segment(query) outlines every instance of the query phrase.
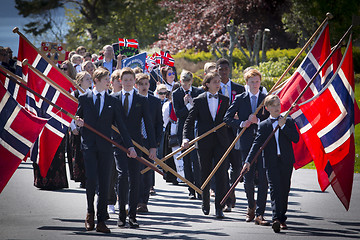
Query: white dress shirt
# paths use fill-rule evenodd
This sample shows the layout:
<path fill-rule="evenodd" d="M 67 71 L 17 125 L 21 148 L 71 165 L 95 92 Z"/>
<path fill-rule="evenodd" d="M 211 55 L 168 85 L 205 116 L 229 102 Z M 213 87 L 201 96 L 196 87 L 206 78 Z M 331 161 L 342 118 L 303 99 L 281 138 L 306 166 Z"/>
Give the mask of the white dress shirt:
<path fill-rule="evenodd" d="M 279 142 L 279 129 L 275 132 L 274 136 L 275 134 L 275 138 L 277 146 L 277 155 L 280 156 L 281 154 Z M 275 129 L 276 128 L 278 124 L 278 120 L 276 120 L 276 121 L 272 123 L 273 129 Z M 270 118 L 271 119 L 276 119 L 271 116 L 270 117 Z M 285 124 L 280 128 L 283 129 L 285 125 Z"/>
<path fill-rule="evenodd" d="M 210 94 L 212 93 L 208 92 L 207 93 L 208 106 L 212 117 L 214 121 L 215 121 L 217 109 L 218 107 L 218 102 L 219 102 L 218 98 L 213 98 L 215 97 L 210 98 Z"/>

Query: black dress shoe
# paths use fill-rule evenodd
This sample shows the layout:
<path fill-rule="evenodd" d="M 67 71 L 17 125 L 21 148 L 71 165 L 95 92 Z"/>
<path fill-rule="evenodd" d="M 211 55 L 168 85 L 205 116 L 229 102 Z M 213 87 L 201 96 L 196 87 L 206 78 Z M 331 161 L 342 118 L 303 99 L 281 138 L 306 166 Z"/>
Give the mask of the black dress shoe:
<path fill-rule="evenodd" d="M 129 218 L 129 222 L 130 228 L 139 228 L 139 225 L 136 219 L 134 218 Z"/>
<path fill-rule="evenodd" d="M 223 219 L 224 217 L 224 215 L 222 209 L 216 209 L 216 218 L 219 219 Z"/>
<path fill-rule="evenodd" d="M 195 194 L 193 193 L 189 193 L 189 199 L 191 200 L 195 200 L 196 198 Z"/>
<path fill-rule="evenodd" d="M 106 226 L 105 222 L 99 222 L 96 227 L 96 232 L 109 233 L 111 232 L 109 228 Z"/>
<path fill-rule="evenodd" d="M 205 215 L 209 215 L 210 210 L 210 206 L 203 203 L 202 206 L 202 210 L 204 214 Z"/>
<path fill-rule="evenodd" d="M 117 222 L 117 226 L 120 227 L 124 227 L 126 224 L 126 220 L 125 219 L 121 219 L 119 218 Z"/>

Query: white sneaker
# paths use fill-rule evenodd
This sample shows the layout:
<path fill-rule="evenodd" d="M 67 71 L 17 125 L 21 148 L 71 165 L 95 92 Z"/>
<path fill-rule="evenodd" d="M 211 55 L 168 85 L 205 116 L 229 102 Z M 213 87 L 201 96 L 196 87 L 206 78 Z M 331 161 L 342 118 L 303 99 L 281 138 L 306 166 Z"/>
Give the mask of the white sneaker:
<path fill-rule="evenodd" d="M 108 205 L 108 213 L 111 214 L 109 213 L 114 214 L 115 212 L 115 206 L 113 205 Z"/>

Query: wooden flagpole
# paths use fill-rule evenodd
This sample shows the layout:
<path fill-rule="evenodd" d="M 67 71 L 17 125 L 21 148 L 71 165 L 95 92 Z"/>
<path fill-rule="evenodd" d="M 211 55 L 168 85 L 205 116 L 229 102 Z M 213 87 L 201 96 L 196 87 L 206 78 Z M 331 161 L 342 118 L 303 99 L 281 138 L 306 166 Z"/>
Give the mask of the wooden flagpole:
<path fill-rule="evenodd" d="M 226 122 L 225 124 L 224 122 L 220 124 L 213 128 L 201 135 L 195 138 L 188 143 L 191 145 L 205 137 L 215 131 L 224 126 L 225 126 Z M 184 148 L 180 147 L 178 149 L 167 155 L 159 161 L 165 162 L 163 161 L 165 161 L 182 150 L 184 150 Z M 147 168 L 141 171 L 142 175 L 143 174 L 149 170 L 151 170 Z"/>
<path fill-rule="evenodd" d="M 267 95 L 270 95 L 277 87 L 283 79 L 285 76 L 293 66 L 300 56 L 310 44 L 315 37 L 321 30 L 323 26 L 327 23 L 327 21 L 333 17 L 331 13 L 327 13 L 325 19 L 310 38 L 308 41 L 293 60 L 288 67 L 284 72 L 279 79 L 274 85 Z M 201 187 L 202 191 L 204 189 L 216 172 L 228 155 L 239 139 L 245 131 L 248 128 L 242 128 L 241 132 L 237 136 L 231 144 L 223 156 L 219 161 L 215 167 Z M 260 109 L 264 106 L 264 99 L 253 114 L 256 115 Z"/>
<path fill-rule="evenodd" d="M 289 115 L 291 111 L 297 104 L 297 103 L 306 91 L 314 81 L 315 79 L 330 59 L 331 57 L 340 46 L 345 37 L 348 35 L 352 28 L 352 24 L 347 31 L 337 44 L 332 50 L 331 52 L 324 62 L 317 71 L 312 78 L 307 84 L 305 87 L 296 99 L 292 104 L 289 109 L 286 113 L 284 117 L 285 119 Z M 267 144 L 275 133 L 280 127 L 278 124 L 276 127 L 268 137 L 264 143 L 257 152 L 255 156 L 252 160 L 250 164 L 250 166 L 254 164 L 257 160 L 258 157 Z M 240 180 L 241 177 L 247 172 L 243 169 L 240 174 L 240 175 L 233 184 L 223 199 L 222 198 L 221 204 L 224 204 L 225 202 Z"/>
<path fill-rule="evenodd" d="M 16 77 L 13 77 L 14 74 L 10 72 L 6 69 L 1 66 L 0 67 L 1 70 L 0 73 L 7 77 L 12 81 L 19 85 L 25 89 L 41 99 L 58 110 L 62 112 L 73 119 L 76 120 L 75 116 L 60 107 L 47 99 L 40 94 L 39 94 L 24 84 L 23 83 L 16 80 Z M 116 142 L 112 140 L 86 123 L 84 123 L 84 127 L 88 128 L 91 131 L 103 138 L 107 141 L 113 144 L 120 149 L 126 153 L 129 153 L 128 149 L 127 149 Z M 136 159 L 137 160 L 142 163 L 150 167 L 155 171 L 162 175 L 163 175 L 163 171 L 162 173 L 158 168 L 153 168 L 152 164 L 145 159 L 137 156 Z"/>

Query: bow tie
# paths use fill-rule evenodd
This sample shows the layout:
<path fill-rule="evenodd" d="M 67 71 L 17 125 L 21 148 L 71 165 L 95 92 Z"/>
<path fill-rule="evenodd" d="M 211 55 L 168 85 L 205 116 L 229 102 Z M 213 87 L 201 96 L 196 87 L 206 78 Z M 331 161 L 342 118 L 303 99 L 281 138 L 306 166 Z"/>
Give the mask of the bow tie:
<path fill-rule="evenodd" d="M 217 99 L 218 98 L 218 94 L 214 94 L 213 96 L 213 94 L 209 94 L 209 97 L 210 99 L 213 98 Z"/>
<path fill-rule="evenodd" d="M 273 124 L 275 122 L 278 121 L 279 117 L 277 118 L 272 118 L 270 119 Z"/>

